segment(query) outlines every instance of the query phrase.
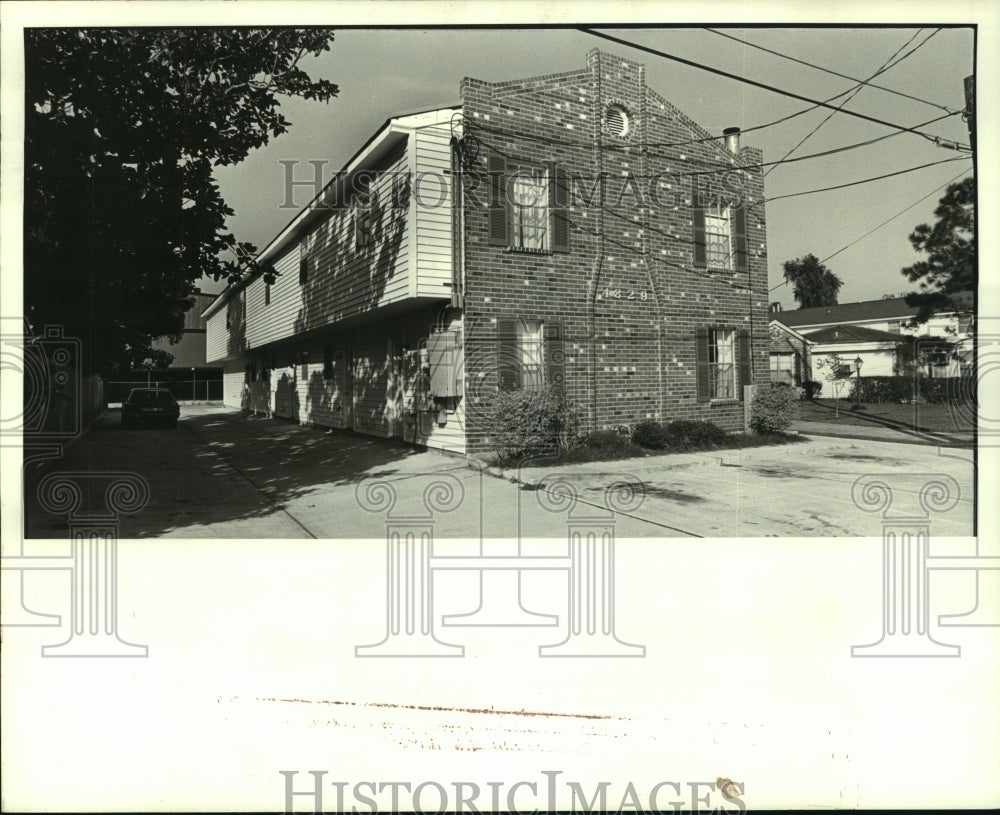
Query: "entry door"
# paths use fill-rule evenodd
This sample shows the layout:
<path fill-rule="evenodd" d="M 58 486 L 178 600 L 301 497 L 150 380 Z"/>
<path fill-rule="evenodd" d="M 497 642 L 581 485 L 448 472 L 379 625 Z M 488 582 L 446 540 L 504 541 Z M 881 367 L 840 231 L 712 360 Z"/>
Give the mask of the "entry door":
<path fill-rule="evenodd" d="M 387 342 L 386 354 L 387 352 L 388 371 L 386 392 L 387 404 L 386 403 L 388 434 L 389 438 L 402 438 L 404 434 L 404 413 L 405 375 L 402 350 L 403 344 L 401 339 L 390 339 Z"/>
<path fill-rule="evenodd" d="M 352 346 L 348 345 L 344 350 L 343 387 L 343 413 L 345 426 L 348 428 L 354 428 L 354 369 L 353 365 L 354 359 Z"/>

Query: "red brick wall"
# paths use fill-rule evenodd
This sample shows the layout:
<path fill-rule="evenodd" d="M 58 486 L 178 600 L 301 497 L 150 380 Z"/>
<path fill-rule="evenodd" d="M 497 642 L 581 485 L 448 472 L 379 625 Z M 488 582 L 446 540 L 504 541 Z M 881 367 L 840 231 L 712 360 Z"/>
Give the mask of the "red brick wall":
<path fill-rule="evenodd" d="M 563 169 L 592 181 L 607 173 L 605 204 L 579 202 L 570 208 L 570 252 L 532 255 L 489 245 L 488 210 L 466 197 L 464 246 L 467 374 L 469 386 L 469 450 L 483 450 L 486 432 L 474 401 L 495 386 L 497 319 L 516 317 L 559 324 L 564 347 L 566 391 L 581 406 L 591 428 L 611 427 L 645 419 L 705 418 L 731 430 L 742 429 L 742 405 L 697 403 L 694 330 L 707 326 L 727 326 L 751 332 L 753 382 L 768 381 L 767 278 L 765 223 L 762 204 L 747 212 L 749 272 L 713 273 L 694 267 L 691 197 L 695 182 L 709 195 L 727 190 L 761 201 L 764 189 L 759 168 L 738 172 L 720 140 L 704 141 L 709 135 L 646 85 L 643 65 L 594 50 L 581 71 L 502 83 L 465 80 L 462 89 L 466 137 L 477 147 L 476 165 L 485 172 L 485 157 L 492 151 L 521 163 L 554 161 Z M 603 124 L 608 104 L 624 104 L 630 115 L 630 135 L 623 139 L 610 134 Z M 743 148 L 737 160 L 741 165 L 761 162 L 759 150 Z M 632 176 L 641 194 L 623 194 L 623 179 Z M 729 168 L 728 173 L 693 176 L 684 173 Z M 475 193 L 480 200 L 489 198 L 482 184 Z"/>

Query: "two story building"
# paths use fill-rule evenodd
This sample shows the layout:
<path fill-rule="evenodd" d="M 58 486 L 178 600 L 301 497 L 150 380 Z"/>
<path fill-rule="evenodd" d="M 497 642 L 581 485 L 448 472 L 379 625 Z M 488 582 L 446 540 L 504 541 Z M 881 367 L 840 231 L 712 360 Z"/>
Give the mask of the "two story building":
<path fill-rule="evenodd" d="M 497 390 L 557 388 L 580 409 L 589 430 L 616 427 L 647 419 L 706 419 L 728 429 L 743 429 L 744 386 L 768 380 L 767 265 L 760 150 L 740 146 L 738 128 L 711 135 L 647 85 L 644 65 L 594 49 L 580 70 L 497 83 L 465 79 L 456 105 L 389 119 L 322 192 L 258 255 L 255 272 L 229 288 L 206 310 L 208 359 L 224 366 L 225 404 L 251 411 L 472 454 L 488 448 L 487 406 Z"/>

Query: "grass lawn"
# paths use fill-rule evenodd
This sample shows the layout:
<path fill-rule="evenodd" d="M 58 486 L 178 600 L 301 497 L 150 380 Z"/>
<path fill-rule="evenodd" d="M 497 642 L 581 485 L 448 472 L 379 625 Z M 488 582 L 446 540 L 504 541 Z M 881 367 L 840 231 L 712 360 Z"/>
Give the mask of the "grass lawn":
<path fill-rule="evenodd" d="M 968 405 L 934 404 L 909 405 L 888 403 L 870 404 L 861 404 L 862 410 L 852 411 L 852 403 L 847 399 L 840 399 L 839 417 L 835 418 L 835 399 L 818 399 L 813 402 L 803 400 L 800 404 L 798 418 L 802 421 L 813 421 L 832 422 L 845 425 L 877 425 L 935 432 L 950 432 L 971 431 L 973 423 L 972 411 Z"/>

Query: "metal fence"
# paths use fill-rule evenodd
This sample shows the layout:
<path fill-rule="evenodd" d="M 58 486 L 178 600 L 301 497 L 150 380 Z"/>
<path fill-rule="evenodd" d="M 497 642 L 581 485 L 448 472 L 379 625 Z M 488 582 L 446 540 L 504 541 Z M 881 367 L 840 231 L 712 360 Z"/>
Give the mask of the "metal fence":
<path fill-rule="evenodd" d="M 223 397 L 223 382 L 221 378 L 202 378 L 190 377 L 180 379 L 156 379 L 151 377 L 147 379 L 124 381 L 109 381 L 104 383 L 104 395 L 108 403 L 122 402 L 133 388 L 164 388 L 170 391 L 178 401 L 221 401 Z"/>

